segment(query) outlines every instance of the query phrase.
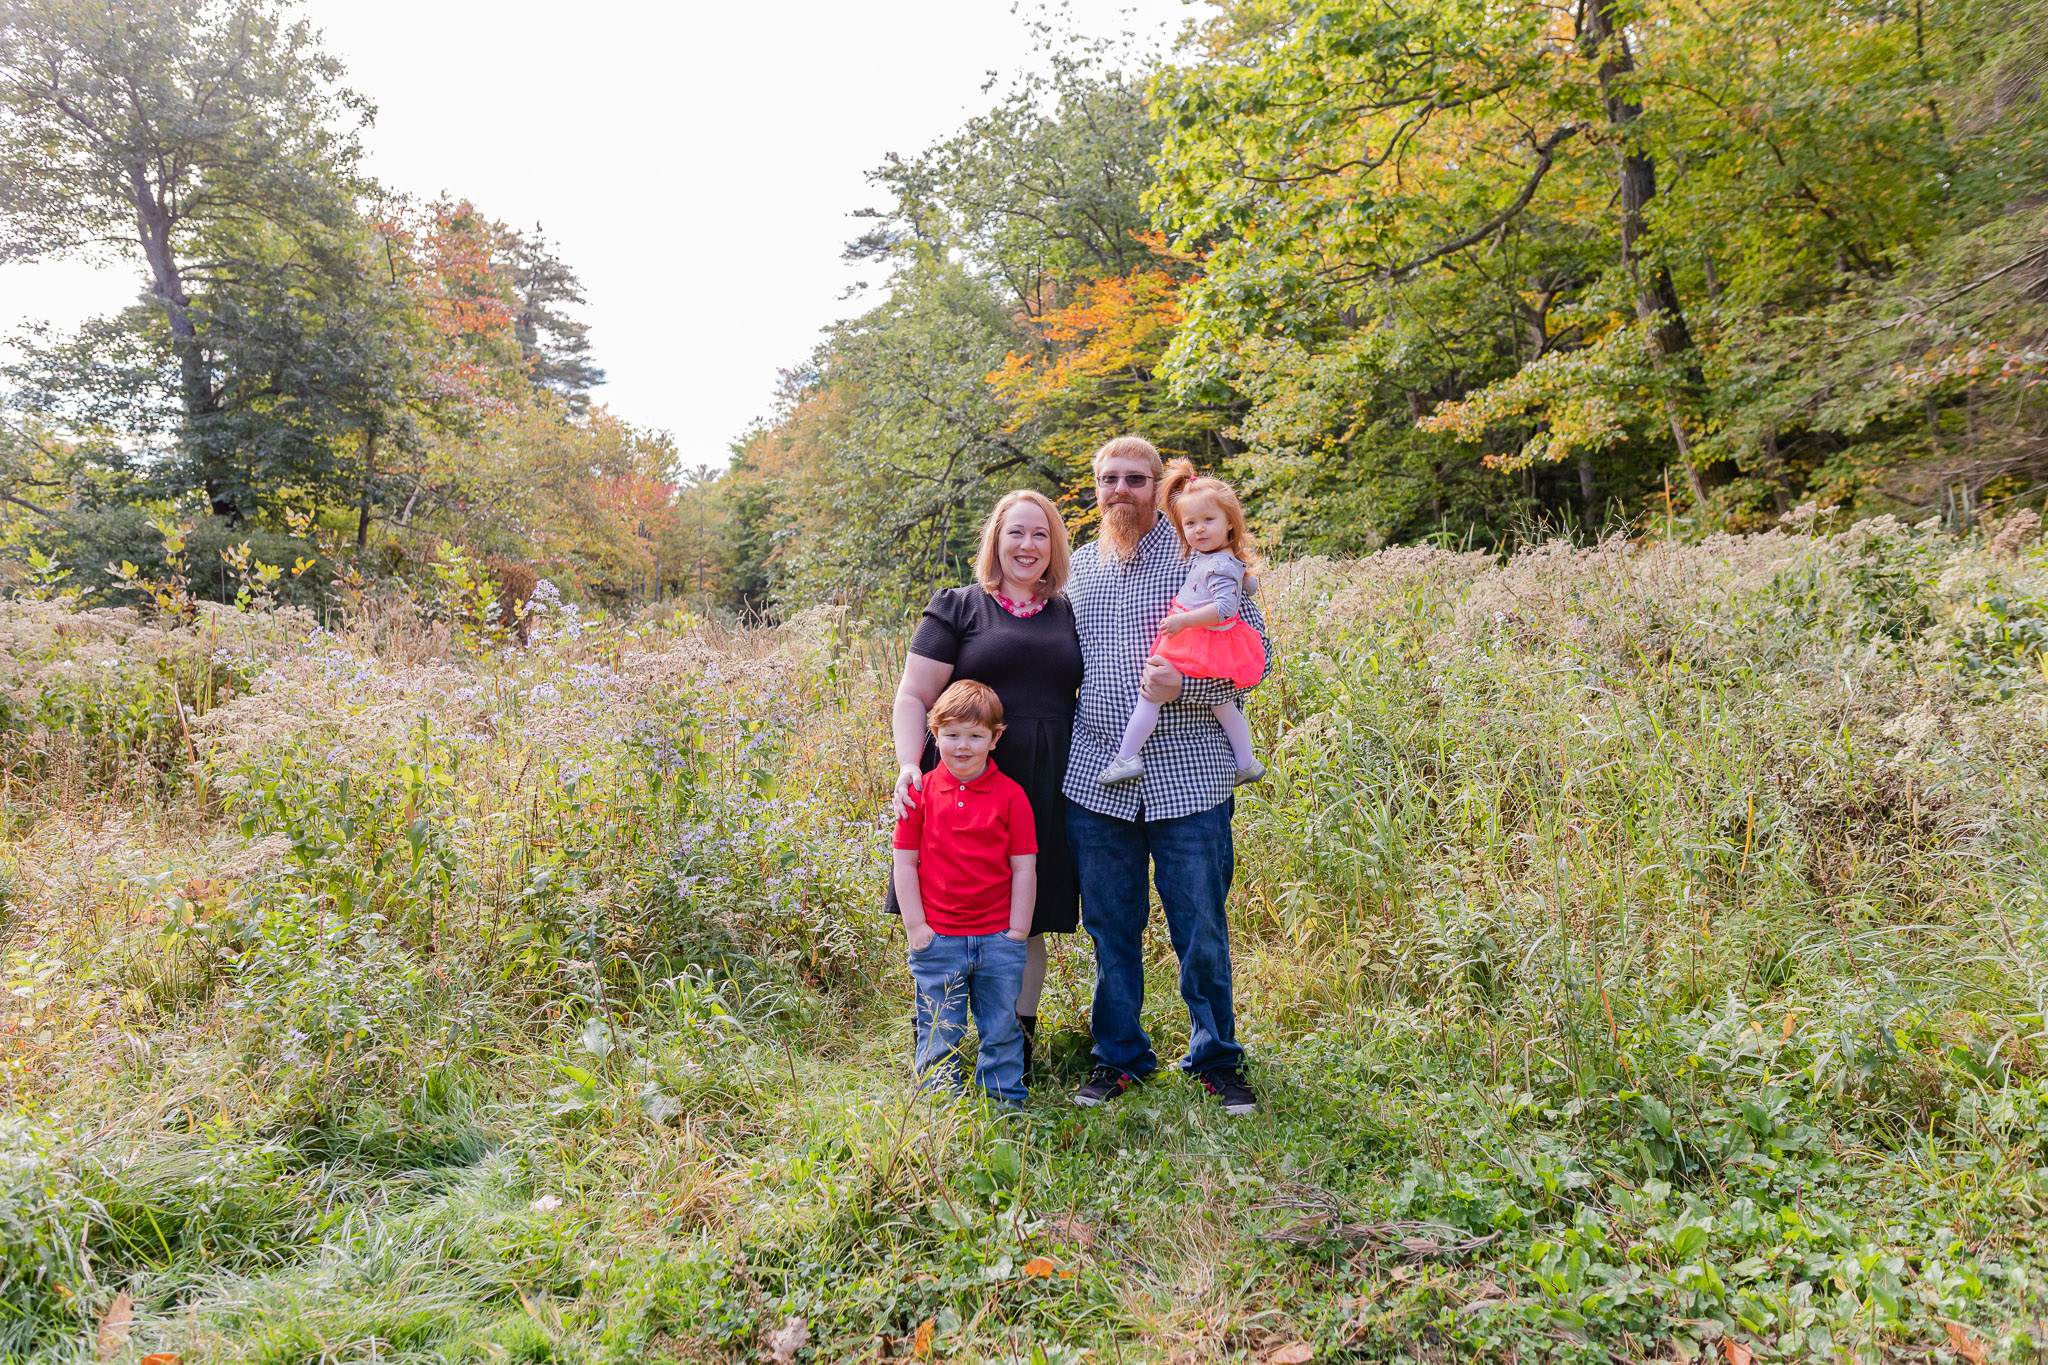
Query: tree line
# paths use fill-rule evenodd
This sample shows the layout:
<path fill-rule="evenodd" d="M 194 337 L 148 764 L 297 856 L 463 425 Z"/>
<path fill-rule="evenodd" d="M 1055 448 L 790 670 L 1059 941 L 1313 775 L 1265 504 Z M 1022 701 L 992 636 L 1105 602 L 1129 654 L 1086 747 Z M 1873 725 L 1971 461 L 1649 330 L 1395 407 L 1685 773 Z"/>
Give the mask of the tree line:
<path fill-rule="evenodd" d="M 139 266 L 139 301 L 68 334 L 24 333 L 0 381 L 0 474 L 18 563 L 92 594 L 121 596 L 123 561 L 146 577 L 163 571 L 167 543 L 185 541 L 195 589 L 234 590 L 221 554 L 240 545 L 278 564 L 320 563 L 279 588 L 318 598 L 335 572 L 382 573 L 428 564 L 449 545 L 469 555 L 529 561 L 573 590 L 625 602 L 679 587 L 700 552 L 677 498 L 689 483 L 665 434 L 631 428 L 590 401 L 604 376 L 591 357 L 579 278 L 540 229 L 508 226 L 466 200 L 408 198 L 362 173 L 360 135 L 374 113 L 290 7 L 237 0 L 5 0 L 0 5 L 0 260 L 76 254 Z"/>
<path fill-rule="evenodd" d="M 538 232 L 507 229 L 464 202 L 408 202 L 361 176 L 357 136 L 368 109 L 286 9 L 220 0 L 152 0 L 112 9 L 47 0 L 0 0 L 0 251 L 15 255 L 115 245 L 148 268 L 143 302 L 70 336 L 38 339 L 11 370 L 1 445 L 16 544 L 69 553 L 82 570 L 165 510 L 189 509 L 227 540 L 318 518 L 329 548 L 397 566 L 445 539 L 545 566 L 584 590 L 629 601 L 678 592 L 757 612 L 828 600 L 893 612 L 963 573 L 980 509 L 1003 487 L 1042 487 L 1083 527 L 1092 513 L 1084 460 L 1106 436 L 1130 429 L 1237 482 L 1276 554 L 1349 554 L 1415 539 L 1481 546 L 1627 524 L 1670 535 L 1764 528 L 1802 502 L 1970 523 L 2040 502 L 2048 472 L 2041 379 L 2048 370 L 2048 5 L 2042 0 L 1599 0 L 1502 6 L 1471 0 L 1222 0 L 1164 61 L 1042 28 L 1044 61 L 936 146 L 883 160 L 848 259 L 866 268 L 872 305 L 832 327 L 722 470 L 681 474 L 669 444 L 598 409 L 576 278 Z"/>
<path fill-rule="evenodd" d="M 1234 480 L 1249 496 L 1262 541 L 1284 556 L 1347 554 L 1423 539 L 1479 546 L 1622 525 L 1673 535 L 1764 528 L 1801 503 L 1969 522 L 2039 502 L 2048 473 L 2042 382 L 2048 360 L 2047 14 L 2038 0 L 1600 0 L 1503 6 L 1464 0 L 1224 0 L 1169 63 L 1136 70 L 1104 44 L 1066 44 L 1045 74 L 916 158 L 890 158 L 873 177 L 888 199 L 850 252 L 886 272 L 884 301 L 838 327 L 788 382 L 781 408 L 743 444 L 726 481 L 740 591 L 773 600 L 904 598 L 962 572 L 977 507 L 1008 483 L 1037 483 L 1087 520 L 1086 456 L 1105 435 L 1131 429 Z"/>

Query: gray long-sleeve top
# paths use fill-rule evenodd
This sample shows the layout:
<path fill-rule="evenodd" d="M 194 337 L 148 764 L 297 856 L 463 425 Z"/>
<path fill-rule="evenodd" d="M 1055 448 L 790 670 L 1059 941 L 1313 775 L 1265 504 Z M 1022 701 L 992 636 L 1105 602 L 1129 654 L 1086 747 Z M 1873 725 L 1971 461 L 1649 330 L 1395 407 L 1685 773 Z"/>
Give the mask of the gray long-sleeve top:
<path fill-rule="evenodd" d="M 1213 603 L 1217 610 L 1220 624 L 1226 624 L 1238 617 L 1244 600 L 1243 581 L 1248 569 L 1244 562 L 1228 551 L 1193 553 L 1190 557 L 1187 578 L 1177 597 L 1182 609 L 1193 610 Z"/>

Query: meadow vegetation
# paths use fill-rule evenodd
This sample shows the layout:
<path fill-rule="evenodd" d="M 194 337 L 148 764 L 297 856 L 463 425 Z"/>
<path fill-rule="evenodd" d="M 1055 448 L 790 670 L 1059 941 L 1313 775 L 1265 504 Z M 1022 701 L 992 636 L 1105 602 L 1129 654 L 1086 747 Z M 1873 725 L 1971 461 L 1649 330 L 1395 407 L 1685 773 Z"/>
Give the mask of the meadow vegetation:
<path fill-rule="evenodd" d="M 1241 795 L 1235 921 L 1241 1026 L 1267 1106 L 1235 1122 L 1172 1074 L 1099 1112 L 1064 1102 L 1086 1065 L 1086 939 L 1056 945 L 1037 1097 L 1019 1120 L 915 1095 L 906 1076 L 909 988 L 893 923 L 878 914 L 888 773 L 884 705 L 901 658 L 902 625 L 821 607 L 751 631 L 686 614 L 601 616 L 540 593 L 521 649 L 458 561 L 425 590 L 364 595 L 322 621 L 254 590 L 239 608 L 177 598 L 146 613 L 46 595 L 0 602 L 5 992 L 0 1044 L 0 1356 L 256 1362 L 690 1360 L 1882 1360 L 2033 1361 L 2048 1344 L 2042 1143 L 2048 1136 L 2048 558 L 2028 512 L 1991 539 L 1881 517 L 1845 527 L 1809 505 L 1768 535 L 1537 545 L 1506 559 L 1423 546 L 1277 567 L 1266 590 L 1281 664 L 1251 705 L 1271 779 Z M 1155 932 L 1147 1023 L 1167 1056 L 1185 1036 L 1166 943 Z"/>

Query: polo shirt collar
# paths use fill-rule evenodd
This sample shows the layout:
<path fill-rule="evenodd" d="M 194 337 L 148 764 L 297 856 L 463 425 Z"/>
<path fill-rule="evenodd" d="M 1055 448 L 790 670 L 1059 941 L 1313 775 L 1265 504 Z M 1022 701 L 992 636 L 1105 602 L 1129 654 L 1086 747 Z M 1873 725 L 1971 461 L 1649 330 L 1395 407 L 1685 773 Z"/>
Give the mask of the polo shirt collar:
<path fill-rule="evenodd" d="M 972 781 L 963 783 L 956 779 L 942 761 L 933 771 L 934 784 L 940 791 L 949 791 L 963 788 L 983 795 L 992 790 L 994 778 L 997 774 L 997 765 L 991 760 L 986 763 L 982 773 Z"/>

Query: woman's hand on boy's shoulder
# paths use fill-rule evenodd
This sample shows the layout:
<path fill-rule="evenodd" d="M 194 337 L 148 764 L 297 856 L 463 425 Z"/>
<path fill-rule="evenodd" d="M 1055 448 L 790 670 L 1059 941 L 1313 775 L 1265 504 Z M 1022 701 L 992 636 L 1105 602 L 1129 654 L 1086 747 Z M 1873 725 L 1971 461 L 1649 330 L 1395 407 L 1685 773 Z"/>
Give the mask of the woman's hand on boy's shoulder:
<path fill-rule="evenodd" d="M 920 792 L 923 774 L 917 765 L 906 764 L 900 766 L 894 785 L 891 798 L 891 812 L 893 820 L 901 820 L 917 803 L 915 792 Z"/>

